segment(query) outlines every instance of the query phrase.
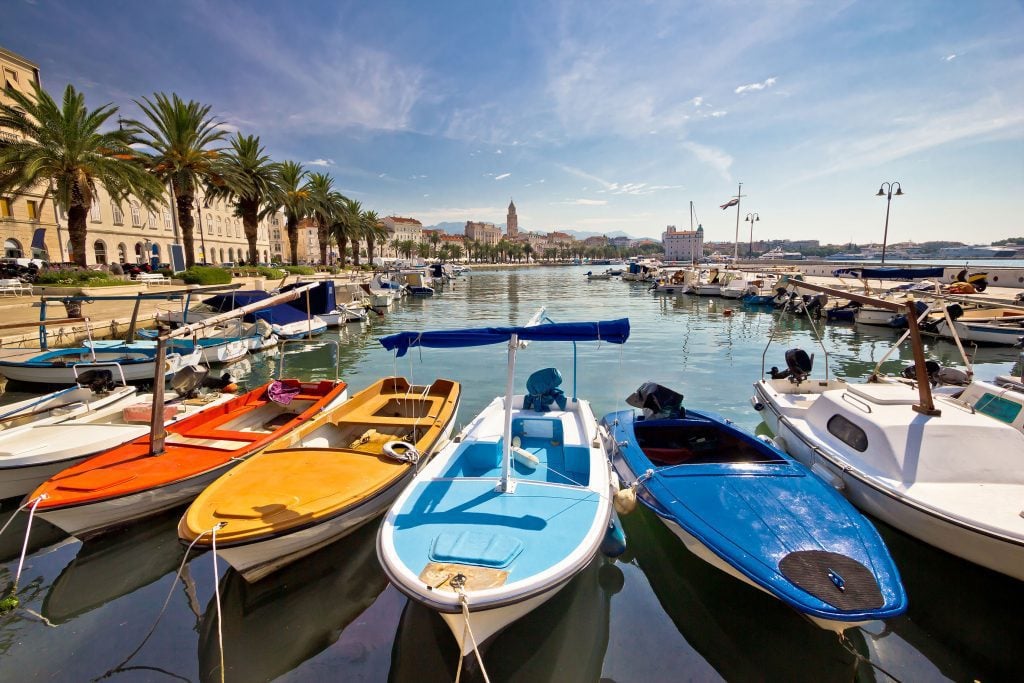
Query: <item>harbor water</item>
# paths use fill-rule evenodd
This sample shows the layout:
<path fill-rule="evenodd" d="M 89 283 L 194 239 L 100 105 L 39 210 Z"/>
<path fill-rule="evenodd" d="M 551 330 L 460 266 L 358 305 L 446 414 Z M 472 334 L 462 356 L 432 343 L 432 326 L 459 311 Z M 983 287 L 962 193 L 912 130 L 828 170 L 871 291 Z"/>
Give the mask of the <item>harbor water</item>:
<path fill-rule="evenodd" d="M 256 584 L 249 584 L 210 553 L 187 553 L 175 534 L 180 510 L 83 543 L 35 519 L 18 591 L 20 607 L 0 616 L 0 681 L 221 681 L 239 681 L 452 681 L 460 657 L 447 627 L 437 615 L 409 601 L 387 583 L 375 556 L 376 522 Z M 615 561 L 600 557 L 549 602 L 508 628 L 485 647 L 482 660 L 491 681 L 845 681 L 1020 680 L 1024 637 L 1024 584 L 938 551 L 877 522 L 903 576 L 911 606 L 903 617 L 847 631 L 845 638 L 820 629 L 778 601 L 730 577 L 695 557 L 651 514 L 640 508 L 623 519 L 629 549 Z M 894 330 L 810 321 L 717 298 L 655 296 L 644 285 L 585 279 L 586 267 L 478 271 L 429 298 L 405 300 L 364 326 L 355 326 L 282 349 L 284 374 L 305 379 L 334 377 L 334 347 L 323 340 L 337 339 L 340 374 L 354 393 L 385 375 L 403 375 L 422 385 L 444 376 L 463 382 L 463 401 L 457 421 L 462 426 L 504 390 L 507 349 L 501 345 L 463 349 L 416 349 L 396 360 L 375 339 L 398 331 L 525 323 L 542 305 L 555 322 L 629 317 L 633 334 L 625 345 L 579 343 L 575 369 L 571 345 L 534 343 L 517 357 L 516 388 L 522 393 L 529 372 L 556 366 L 564 375 L 563 391 L 591 400 L 596 415 L 626 408 L 624 400 L 642 381 L 653 380 L 684 393 L 689 407 L 720 413 L 752 431 L 764 428 L 750 404 L 751 385 L 793 346 L 814 354 L 815 374 L 857 379 L 867 376 L 899 336 Z M 20 512 L 0 539 L 0 588 L 14 581 L 28 516 Z M 1016 368 L 1017 351 L 1010 349 L 973 349 L 975 374 L 984 380 Z M 254 357 L 236 369 L 243 385 L 256 386 L 274 376 L 279 355 Z M 963 367 L 955 345 L 938 341 L 927 344 L 928 356 L 947 366 Z M 892 374 L 913 361 L 909 345 L 892 356 L 883 368 Z M 461 680 L 483 681 L 479 665 L 468 660 Z M 0 524 L 8 522 L 18 502 L 6 502 Z"/>

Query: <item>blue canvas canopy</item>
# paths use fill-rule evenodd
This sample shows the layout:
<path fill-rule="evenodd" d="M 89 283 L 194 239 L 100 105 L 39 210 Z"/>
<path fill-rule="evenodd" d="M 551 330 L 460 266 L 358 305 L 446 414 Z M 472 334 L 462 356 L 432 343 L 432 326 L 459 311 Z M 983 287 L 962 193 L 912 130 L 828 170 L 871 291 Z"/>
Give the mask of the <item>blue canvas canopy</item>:
<path fill-rule="evenodd" d="M 843 268 L 832 271 L 833 276 L 852 275 L 867 279 L 901 280 L 914 280 L 928 278 L 943 278 L 945 269 L 941 267 L 923 268 L 901 267 L 890 267 L 868 268 Z"/>
<path fill-rule="evenodd" d="M 317 315 L 329 314 L 337 311 L 338 307 L 336 301 L 335 285 L 333 281 L 326 280 L 317 284 L 315 288 L 308 292 L 309 300 L 309 309 L 312 314 Z M 290 301 L 286 305 L 305 313 L 307 309 L 306 294 L 297 299 Z M 286 285 L 280 288 L 281 292 L 289 291 L 295 288 L 308 285 L 308 281 Z"/>
<path fill-rule="evenodd" d="M 395 350 L 398 357 L 404 356 L 410 347 L 419 346 L 434 348 L 454 348 L 506 343 L 514 333 L 522 341 L 599 341 L 621 344 L 628 340 L 630 328 L 628 318 L 618 320 L 568 323 L 552 323 L 529 326 L 492 327 L 416 332 L 404 332 L 382 338 L 378 340 L 388 351 Z"/>
<path fill-rule="evenodd" d="M 273 306 L 245 315 L 244 320 L 251 323 L 261 319 L 273 324 L 286 325 L 291 323 L 308 321 L 304 306 L 301 310 L 291 307 L 286 303 Z M 205 300 L 204 303 L 212 307 L 219 312 L 227 312 L 243 306 L 261 301 L 272 296 L 266 292 L 253 290 L 249 291 L 238 290 L 234 294 L 216 295 Z"/>

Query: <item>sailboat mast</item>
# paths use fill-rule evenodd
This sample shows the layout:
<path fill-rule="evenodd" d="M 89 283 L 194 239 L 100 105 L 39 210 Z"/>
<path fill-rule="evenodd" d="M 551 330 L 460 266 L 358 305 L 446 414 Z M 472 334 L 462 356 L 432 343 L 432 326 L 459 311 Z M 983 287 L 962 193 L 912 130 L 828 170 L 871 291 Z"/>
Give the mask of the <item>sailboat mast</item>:
<path fill-rule="evenodd" d="M 513 493 L 515 486 L 511 476 L 511 422 L 514 385 L 515 357 L 519 342 L 517 334 L 512 334 L 509 340 L 507 379 L 506 387 L 502 454 L 502 471 L 501 480 L 497 490 L 503 493 Z"/>
<path fill-rule="evenodd" d="M 740 206 L 742 194 L 741 191 L 742 187 L 742 183 L 739 183 L 738 189 L 736 197 L 737 201 L 736 206 L 736 227 L 734 243 L 734 265 L 738 263 L 738 233 L 740 217 Z"/>

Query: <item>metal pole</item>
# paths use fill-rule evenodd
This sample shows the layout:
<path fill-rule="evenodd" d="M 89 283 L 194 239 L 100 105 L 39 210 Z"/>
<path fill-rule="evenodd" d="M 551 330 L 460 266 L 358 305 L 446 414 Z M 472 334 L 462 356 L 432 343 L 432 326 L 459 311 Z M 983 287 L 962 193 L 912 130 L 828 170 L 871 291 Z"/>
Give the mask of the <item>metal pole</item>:
<path fill-rule="evenodd" d="M 168 180 L 168 187 L 170 199 L 170 209 L 174 239 L 175 243 L 181 244 L 177 212 L 176 195 L 174 190 L 173 181 Z"/>
<path fill-rule="evenodd" d="M 887 207 L 883 239 L 883 247 L 881 259 L 881 264 L 884 265 L 885 261 L 887 241 L 887 234 L 891 203 L 892 193 L 892 187 L 890 183 L 887 196 Z"/>
<path fill-rule="evenodd" d="M 736 227 L 734 243 L 734 266 L 738 261 L 738 230 L 740 218 L 740 207 L 742 194 L 741 193 L 742 183 L 739 183 L 738 188 L 736 209 L 737 207 L 736 220 Z"/>
<path fill-rule="evenodd" d="M 515 488 L 511 476 L 511 426 L 512 404 L 514 397 L 514 386 L 515 354 L 519 343 L 517 334 L 512 334 L 509 341 L 507 379 L 505 401 L 502 456 L 502 474 L 498 490 L 503 493 L 513 493 Z"/>
<path fill-rule="evenodd" d="M 202 223 L 202 217 L 201 212 L 202 208 L 199 204 L 198 197 L 195 199 L 198 221 L 198 225 L 201 241 L 201 246 L 203 257 L 203 264 L 208 263 L 208 254 L 205 245 L 205 240 Z"/>

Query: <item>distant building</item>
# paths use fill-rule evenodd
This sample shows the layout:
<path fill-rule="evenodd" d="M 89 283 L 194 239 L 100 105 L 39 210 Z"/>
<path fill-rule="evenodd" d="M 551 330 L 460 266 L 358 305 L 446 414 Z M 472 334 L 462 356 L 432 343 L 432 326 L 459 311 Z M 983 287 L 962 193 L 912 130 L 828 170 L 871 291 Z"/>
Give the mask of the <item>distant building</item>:
<path fill-rule="evenodd" d="M 518 234 L 518 223 L 516 209 L 514 202 L 510 201 L 508 209 L 506 225 L 506 231 L 508 239 L 514 239 Z"/>
<path fill-rule="evenodd" d="M 492 223 L 467 221 L 465 228 L 465 235 L 467 240 L 472 240 L 483 244 L 496 245 L 502 237 L 501 230 Z"/>
<path fill-rule="evenodd" d="M 575 243 L 575 238 L 566 233 L 556 231 L 547 234 L 547 241 L 549 246 L 556 247 L 563 245 Z"/>
<path fill-rule="evenodd" d="M 603 235 L 588 237 L 583 240 L 583 244 L 587 247 L 602 247 L 608 245 L 608 238 Z"/>
<path fill-rule="evenodd" d="M 669 261 L 677 261 L 694 262 L 703 257 L 704 237 L 704 230 L 699 224 L 697 230 L 678 231 L 674 225 L 669 225 L 662 235 L 662 243 L 665 253 L 665 259 Z"/>
<path fill-rule="evenodd" d="M 388 216 L 381 221 L 388 233 L 388 241 L 409 241 L 420 242 L 422 239 L 423 227 L 421 221 L 411 218 L 392 216 Z"/>

